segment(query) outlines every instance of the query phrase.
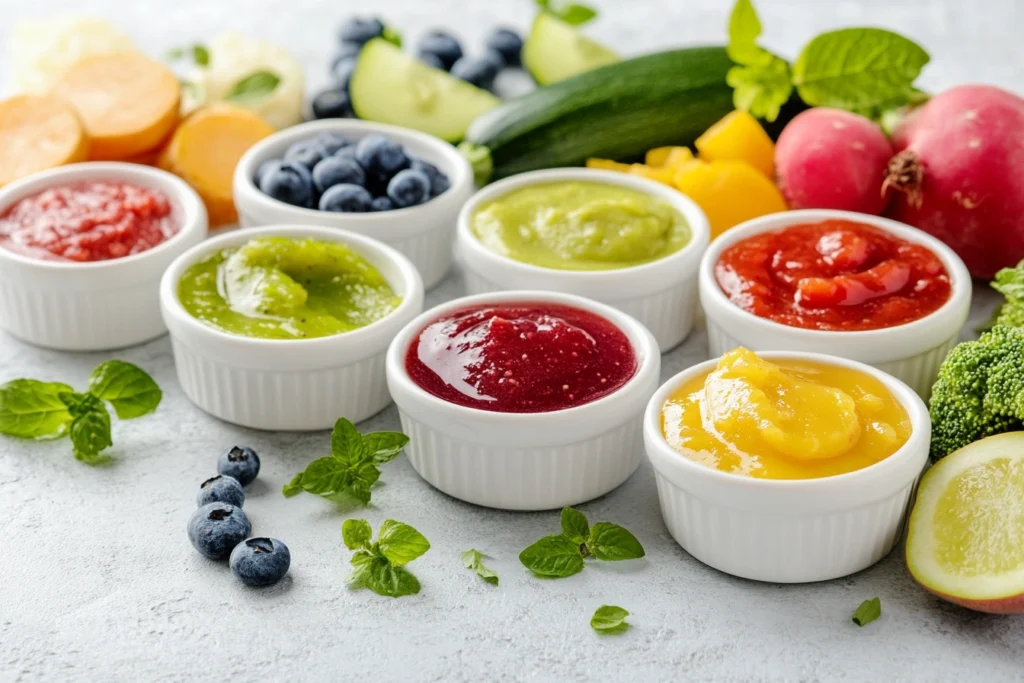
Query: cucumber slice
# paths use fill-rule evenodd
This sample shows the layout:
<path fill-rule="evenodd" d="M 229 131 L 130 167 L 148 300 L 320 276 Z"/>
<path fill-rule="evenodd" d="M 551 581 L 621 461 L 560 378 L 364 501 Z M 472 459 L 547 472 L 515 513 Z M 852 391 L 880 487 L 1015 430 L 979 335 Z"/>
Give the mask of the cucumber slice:
<path fill-rule="evenodd" d="M 450 142 L 457 142 L 463 138 L 470 123 L 480 114 L 498 105 L 500 101 L 490 93 L 453 77 L 441 70 L 430 67 L 405 54 L 397 47 L 382 39 L 373 39 L 363 47 L 349 85 L 350 96 L 355 113 L 363 119 L 407 127 L 434 135 Z"/>
<path fill-rule="evenodd" d="M 572 25 L 547 12 L 540 12 L 533 25 L 522 52 L 522 62 L 539 85 L 548 85 L 620 60 L 616 53 L 579 33 Z"/>

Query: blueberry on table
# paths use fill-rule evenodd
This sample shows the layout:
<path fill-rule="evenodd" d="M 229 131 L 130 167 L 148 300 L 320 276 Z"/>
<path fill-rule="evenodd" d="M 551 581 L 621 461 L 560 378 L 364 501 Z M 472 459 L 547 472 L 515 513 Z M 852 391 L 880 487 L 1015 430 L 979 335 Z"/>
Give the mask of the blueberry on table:
<path fill-rule="evenodd" d="M 242 485 L 233 477 L 222 475 L 218 475 L 203 482 L 196 498 L 198 507 L 217 502 L 229 504 L 240 508 L 244 505 L 245 495 Z"/>
<path fill-rule="evenodd" d="M 416 53 L 419 58 L 426 54 L 434 54 L 440 59 L 446 70 L 450 70 L 455 63 L 463 56 L 463 51 L 457 39 L 449 33 L 439 30 L 434 30 L 423 36 L 418 43 Z"/>
<path fill-rule="evenodd" d="M 261 191 L 273 198 L 291 205 L 308 208 L 312 208 L 313 191 L 312 178 L 309 170 L 303 164 L 287 161 L 277 161 L 274 166 L 268 168 L 261 178 L 259 185 Z"/>
<path fill-rule="evenodd" d="M 382 36 L 384 32 L 384 25 L 378 18 L 371 18 L 367 19 L 355 17 L 345 22 L 339 30 L 338 36 L 341 43 L 353 43 L 362 45 L 374 38 Z"/>
<path fill-rule="evenodd" d="M 500 70 L 500 66 L 492 55 L 474 59 L 463 57 L 454 64 L 451 70 L 451 75 L 485 90 L 491 88 Z"/>
<path fill-rule="evenodd" d="M 404 208 L 421 204 L 430 198 L 430 182 L 427 175 L 420 171 L 407 169 L 399 172 L 389 182 L 387 188 L 387 195 L 397 208 Z"/>
<path fill-rule="evenodd" d="M 331 63 L 331 73 L 340 61 L 347 59 L 356 58 L 360 53 L 363 46 L 361 43 L 343 41 L 340 45 L 339 49 L 332 58 Z"/>
<path fill-rule="evenodd" d="M 381 197 L 376 197 L 372 200 L 369 211 L 372 212 L 381 212 L 394 210 L 396 208 L 391 200 L 386 196 L 379 196 Z"/>
<path fill-rule="evenodd" d="M 321 150 L 317 144 L 312 140 L 304 140 L 292 144 L 286 151 L 283 158 L 286 161 L 296 162 L 304 166 L 311 171 L 314 166 L 320 161 L 323 155 Z"/>
<path fill-rule="evenodd" d="M 347 91 L 352 76 L 356 68 L 358 61 L 355 57 L 338 61 L 332 68 L 331 74 L 335 87 L 342 89 Z"/>
<path fill-rule="evenodd" d="M 339 88 L 331 88 L 317 93 L 312 102 L 312 111 L 315 119 L 342 118 L 355 118 L 348 93 L 344 90 Z"/>
<path fill-rule="evenodd" d="M 375 196 L 384 194 L 388 182 L 398 171 L 408 168 L 410 164 L 410 160 L 400 145 L 380 134 L 371 134 L 360 140 L 356 145 L 355 158 L 367 173 L 367 186 Z"/>
<path fill-rule="evenodd" d="M 319 207 L 320 211 L 354 213 L 369 212 L 373 197 L 367 189 L 361 186 L 352 184 L 339 184 L 327 189 L 320 198 Z"/>
<path fill-rule="evenodd" d="M 341 134 L 330 132 L 324 132 L 317 135 L 312 141 L 322 153 L 323 158 L 333 155 L 343 148 L 350 146 L 353 144 L 347 137 Z"/>
<path fill-rule="evenodd" d="M 330 187 L 341 184 L 349 184 L 363 186 L 366 181 L 365 173 L 360 165 L 353 159 L 330 156 L 318 163 L 312 172 L 314 186 L 318 192 L 323 193 Z"/>
<path fill-rule="evenodd" d="M 523 46 L 523 39 L 516 31 L 506 28 L 498 28 L 491 33 L 485 40 L 486 47 L 500 54 L 506 66 L 519 66 L 521 63 L 521 54 Z"/>
<path fill-rule="evenodd" d="M 447 71 L 446 65 L 440 57 L 432 53 L 420 53 L 417 57 L 422 63 L 430 67 Z"/>
<path fill-rule="evenodd" d="M 260 459 L 254 450 L 248 447 L 233 446 L 219 457 L 217 470 L 219 474 L 232 477 L 238 481 L 242 486 L 246 486 L 257 478 L 260 468 Z"/>
<path fill-rule="evenodd" d="M 277 539 L 267 538 L 251 538 L 235 546 L 230 555 L 229 565 L 234 575 L 246 585 L 256 587 L 268 586 L 277 583 L 287 574 L 290 566 L 290 552 L 286 545 Z"/>
<path fill-rule="evenodd" d="M 410 168 L 424 173 L 430 181 L 430 198 L 438 196 L 446 191 L 450 188 L 450 182 L 446 174 L 432 164 L 421 159 L 412 159 Z"/>
<path fill-rule="evenodd" d="M 214 502 L 197 509 L 190 518 L 187 527 L 189 540 L 199 553 L 210 559 L 225 559 L 230 555 L 234 547 L 246 539 L 251 531 L 251 523 L 241 508 L 227 503 Z"/>

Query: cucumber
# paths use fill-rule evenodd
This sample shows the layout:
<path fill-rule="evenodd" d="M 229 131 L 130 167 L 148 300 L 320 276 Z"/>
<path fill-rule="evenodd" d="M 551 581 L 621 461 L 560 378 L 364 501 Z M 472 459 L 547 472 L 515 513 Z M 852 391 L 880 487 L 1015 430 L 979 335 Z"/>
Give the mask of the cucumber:
<path fill-rule="evenodd" d="M 539 85 L 548 85 L 620 60 L 619 56 L 613 51 L 581 35 L 574 26 L 543 10 L 537 15 L 522 51 L 523 65 Z"/>
<path fill-rule="evenodd" d="M 353 108 L 359 118 L 407 127 L 434 135 L 450 142 L 457 142 L 463 138 L 467 128 L 474 118 L 498 105 L 501 101 L 490 93 L 424 64 L 403 53 L 399 48 L 379 37 L 368 42 L 361 51 L 349 88 Z"/>

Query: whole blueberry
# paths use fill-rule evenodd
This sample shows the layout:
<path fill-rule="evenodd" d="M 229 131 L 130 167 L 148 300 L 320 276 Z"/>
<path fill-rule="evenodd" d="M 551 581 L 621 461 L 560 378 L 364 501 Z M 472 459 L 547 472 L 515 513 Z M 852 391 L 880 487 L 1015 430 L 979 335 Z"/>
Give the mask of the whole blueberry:
<path fill-rule="evenodd" d="M 301 164 L 311 171 L 314 166 L 322 159 L 322 151 L 316 143 L 312 139 L 295 142 L 285 151 L 284 160 L 294 162 Z"/>
<path fill-rule="evenodd" d="M 364 44 L 354 42 L 342 41 L 338 50 L 332 57 L 330 71 L 333 72 L 335 67 L 340 61 L 358 57 Z"/>
<path fill-rule="evenodd" d="M 367 187 L 375 197 L 384 194 L 388 183 L 398 171 L 408 168 L 410 164 L 410 160 L 400 145 L 380 134 L 372 134 L 363 138 L 357 143 L 355 152 L 356 160 L 367 173 Z"/>
<path fill-rule="evenodd" d="M 476 59 L 463 57 L 454 64 L 451 70 L 451 75 L 478 87 L 484 89 L 491 89 L 500 69 L 499 65 L 492 55 L 486 55 Z"/>
<path fill-rule="evenodd" d="M 235 546 L 230 555 L 229 566 L 236 577 L 248 586 L 259 587 L 275 584 L 287 574 L 290 566 L 290 552 L 286 545 L 279 540 L 270 538 L 251 538 Z"/>
<path fill-rule="evenodd" d="M 486 47 L 496 52 L 502 56 L 504 63 L 508 66 L 518 66 L 521 62 L 521 54 L 523 46 L 523 40 L 519 34 L 515 31 L 507 28 L 498 28 L 488 35 L 485 41 Z"/>
<path fill-rule="evenodd" d="M 430 182 L 427 175 L 420 171 L 408 169 L 398 172 L 387 185 L 387 195 L 398 209 L 417 205 L 426 201 L 430 196 Z"/>
<path fill-rule="evenodd" d="M 365 172 L 354 159 L 329 156 L 318 163 L 312 173 L 314 185 L 318 192 L 323 193 L 330 187 L 341 184 L 349 184 L 363 186 L 366 180 Z"/>
<path fill-rule="evenodd" d="M 345 22 L 339 30 L 338 37 L 342 43 L 354 43 L 362 45 L 374 38 L 381 36 L 384 31 L 384 25 L 378 18 L 362 18 L 354 17 Z"/>
<path fill-rule="evenodd" d="M 322 153 L 323 158 L 333 155 L 343 148 L 354 144 L 347 137 L 341 134 L 330 132 L 324 132 L 317 135 L 313 140 L 314 143 Z"/>
<path fill-rule="evenodd" d="M 333 67 L 331 73 L 332 79 L 336 87 L 340 89 L 347 90 L 358 61 L 357 58 L 350 58 L 338 61 Z"/>
<path fill-rule="evenodd" d="M 255 179 L 256 186 L 259 186 L 265 173 L 276 165 L 280 163 L 281 159 L 270 159 L 261 163 L 256 170 Z"/>
<path fill-rule="evenodd" d="M 349 159 L 358 163 L 356 159 L 356 145 L 353 144 L 340 149 L 333 155 L 340 159 Z"/>
<path fill-rule="evenodd" d="M 211 559 L 224 559 L 230 555 L 234 547 L 247 538 L 251 531 L 251 523 L 241 508 L 227 503 L 215 502 L 202 506 L 194 512 L 189 520 L 187 527 L 188 536 L 192 544 L 199 553 Z"/>
<path fill-rule="evenodd" d="M 449 70 L 463 55 L 463 51 L 457 39 L 449 33 L 439 30 L 434 30 L 424 35 L 420 40 L 417 46 L 417 57 L 426 54 L 435 54 L 444 65 L 445 70 Z"/>
<path fill-rule="evenodd" d="M 376 197 L 372 200 L 369 211 L 372 212 L 377 212 L 390 211 L 396 208 L 393 203 L 387 196 L 379 196 L 381 197 Z"/>
<path fill-rule="evenodd" d="M 273 198 L 291 205 L 308 208 L 312 206 L 313 191 L 312 178 L 309 170 L 303 164 L 289 161 L 278 161 L 263 173 L 259 185 L 261 191 Z"/>
<path fill-rule="evenodd" d="M 431 53 L 420 53 L 418 56 L 419 61 L 430 67 L 447 71 L 445 64 L 441 58 L 435 54 Z"/>
<path fill-rule="evenodd" d="M 197 506 L 201 507 L 210 503 L 218 502 L 225 503 L 241 508 L 244 504 L 245 496 L 242 486 L 234 477 L 219 475 L 203 482 L 197 495 Z"/>
<path fill-rule="evenodd" d="M 246 486 L 257 478 L 260 468 L 260 460 L 256 452 L 249 447 L 233 446 L 222 454 L 219 459 L 217 469 L 219 474 L 235 478 L 242 486 Z"/>
<path fill-rule="evenodd" d="M 447 191 L 450 187 L 450 182 L 447 176 L 435 166 L 421 159 L 415 158 L 411 161 L 410 168 L 424 173 L 430 181 L 430 197 L 433 198 Z"/>
<path fill-rule="evenodd" d="M 369 211 L 373 197 L 367 189 L 361 186 L 352 184 L 339 184 L 327 189 L 320 198 L 319 207 L 321 211 L 353 213 Z"/>
<path fill-rule="evenodd" d="M 315 119 L 340 118 L 354 118 L 354 114 L 349 96 L 345 90 L 338 88 L 329 88 L 318 93 L 312 100 L 312 111 Z"/>

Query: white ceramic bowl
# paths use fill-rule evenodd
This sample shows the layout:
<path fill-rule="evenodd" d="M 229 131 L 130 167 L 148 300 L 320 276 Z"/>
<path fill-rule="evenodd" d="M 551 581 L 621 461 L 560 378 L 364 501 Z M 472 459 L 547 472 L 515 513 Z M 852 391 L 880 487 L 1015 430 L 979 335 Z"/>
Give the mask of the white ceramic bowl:
<path fill-rule="evenodd" d="M 831 210 L 800 210 L 774 214 L 751 220 L 731 229 L 712 242 L 700 264 L 700 301 L 706 317 L 710 355 L 716 357 L 737 346 L 744 346 L 754 351 L 790 350 L 811 353 L 826 353 L 870 364 L 900 379 L 924 397 L 928 396 L 942 361 L 955 343 L 969 313 L 972 287 L 970 276 L 961 259 L 943 243 L 926 233 L 901 223 L 880 217 L 857 213 Z M 714 279 L 714 268 L 722 253 L 729 247 L 753 235 L 782 229 L 792 225 L 821 222 L 828 219 L 844 219 L 871 225 L 905 240 L 923 245 L 939 257 L 950 276 L 952 291 L 950 299 L 939 309 L 923 318 L 900 326 L 868 331 L 823 331 L 792 327 L 759 317 L 742 309 L 730 301 Z"/>
<path fill-rule="evenodd" d="M 234 200 L 242 227 L 282 224 L 301 224 L 339 228 L 373 238 L 392 246 L 409 258 L 419 271 L 427 289 L 438 283 L 449 271 L 453 260 L 452 246 L 459 209 L 472 194 L 474 188 L 471 166 L 451 144 L 429 135 L 396 126 L 349 119 L 328 119 L 305 123 L 285 129 L 259 142 L 246 152 L 237 165 L 233 183 Z M 419 206 L 379 213 L 335 213 L 292 206 L 267 196 L 256 187 L 254 181 L 256 170 L 262 162 L 281 157 L 292 144 L 309 139 L 323 132 L 339 133 L 355 141 L 373 133 L 383 134 L 400 144 L 410 153 L 436 166 L 448 176 L 452 187 L 444 193 Z"/>
<path fill-rule="evenodd" d="M 465 297 L 434 307 L 408 324 L 395 338 L 387 353 L 388 386 L 399 410 L 403 431 L 411 438 L 406 453 L 415 470 L 433 486 L 454 497 L 477 505 L 510 510 L 545 510 L 576 504 L 605 494 L 624 482 L 638 466 L 642 454 L 641 417 L 646 402 L 657 386 L 660 368 L 660 355 L 651 333 L 633 318 L 602 304 L 577 296 L 542 291 L 512 291 Z M 524 414 L 492 412 L 456 405 L 429 394 L 410 379 L 405 367 L 406 350 L 428 324 L 449 312 L 475 305 L 517 302 L 554 303 L 583 309 L 611 321 L 627 335 L 638 358 L 637 374 L 618 390 L 591 403 L 559 411 Z"/>
<path fill-rule="evenodd" d="M 390 404 L 384 369 L 386 348 L 398 331 L 423 310 L 423 288 L 420 276 L 409 260 L 392 248 L 360 235 L 328 227 L 301 226 L 274 226 L 228 233 L 211 239 L 181 255 L 166 271 L 160 285 L 160 305 L 170 333 L 178 378 L 186 395 L 201 409 L 225 421 L 255 429 L 299 431 L 329 429 L 340 416 L 359 423 Z M 297 340 L 258 339 L 225 333 L 204 324 L 187 313 L 177 297 L 177 286 L 186 268 L 219 249 L 241 245 L 251 239 L 265 236 L 308 238 L 345 244 L 367 259 L 385 277 L 396 294 L 403 299 L 397 309 L 384 318 L 362 328 L 334 336 Z"/>
<path fill-rule="evenodd" d="M 166 195 L 172 203 L 180 228 L 175 235 L 145 252 L 116 259 L 85 263 L 45 260 L 27 257 L 0 247 L 0 326 L 15 337 L 39 346 L 70 351 L 99 351 L 130 346 L 158 337 L 166 331 L 159 309 L 159 281 L 164 270 L 174 259 L 206 236 L 208 227 L 207 213 L 198 195 L 182 180 L 162 170 L 134 164 L 107 162 L 89 162 L 65 166 L 37 173 L 0 188 L 0 214 L 21 199 L 51 187 L 98 180 L 117 181 L 158 190 Z"/>
<path fill-rule="evenodd" d="M 716 367 L 717 359 L 698 364 L 673 377 L 656 392 L 647 407 L 644 422 L 645 449 L 654 467 L 662 515 L 672 536 L 688 553 L 707 565 L 736 576 L 763 581 L 795 583 L 834 579 L 865 569 L 884 557 L 898 541 L 915 485 L 927 461 L 931 429 L 928 413 L 922 399 L 904 383 L 867 365 L 827 355 L 781 352 L 760 354 L 769 361 L 789 358 L 819 362 L 860 370 L 882 381 L 909 413 L 912 430 L 908 442 L 893 455 L 867 468 L 831 477 L 803 480 L 772 480 L 743 477 L 701 465 L 671 448 L 663 436 L 660 419 L 663 403 L 680 385 Z"/>
<path fill-rule="evenodd" d="M 700 259 L 708 244 L 710 229 L 706 216 L 694 202 L 673 188 L 642 177 L 602 170 L 567 168 L 525 173 L 501 180 L 478 191 L 464 206 L 459 216 L 457 239 L 457 251 L 464 267 L 467 288 L 470 293 L 520 289 L 541 289 L 580 295 L 608 304 L 634 317 L 650 329 L 663 353 L 684 341 L 692 328 L 697 298 L 697 275 Z M 602 271 L 569 271 L 546 268 L 524 263 L 495 252 L 484 246 L 472 231 L 471 222 L 473 215 L 482 204 L 525 186 L 566 181 L 606 183 L 644 192 L 670 205 L 684 216 L 692 233 L 690 242 L 682 249 L 659 260 L 639 266 Z"/>

